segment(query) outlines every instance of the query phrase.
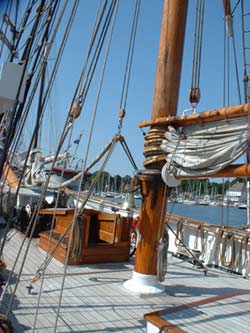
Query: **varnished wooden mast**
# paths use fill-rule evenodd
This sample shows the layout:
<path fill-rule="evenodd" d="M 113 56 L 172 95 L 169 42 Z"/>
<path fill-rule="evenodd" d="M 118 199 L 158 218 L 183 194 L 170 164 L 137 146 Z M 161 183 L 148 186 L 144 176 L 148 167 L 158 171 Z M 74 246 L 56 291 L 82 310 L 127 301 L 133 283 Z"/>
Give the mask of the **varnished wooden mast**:
<path fill-rule="evenodd" d="M 160 117 L 175 116 L 177 111 L 180 78 L 186 19 L 188 0 L 164 0 L 164 6 L 157 68 L 152 115 L 152 119 L 154 120 Z M 142 236 L 137 248 L 136 254 L 134 272 L 147 275 L 156 275 L 156 271 L 157 257 L 156 252 L 158 239 L 163 233 L 161 222 L 160 224 L 162 208 L 165 214 L 166 204 L 166 198 L 164 198 L 164 192 L 165 186 L 160 176 L 161 162 L 157 162 L 157 157 L 154 162 L 145 169 L 139 178 L 143 197 L 139 226 L 139 231 Z M 150 131 L 155 131 L 161 133 L 167 126 L 152 126 Z"/>
<path fill-rule="evenodd" d="M 176 116 L 179 91 L 179 86 L 181 71 L 183 44 L 183 39 L 186 21 L 187 0 L 177 0 L 175 1 L 164 1 L 164 6 L 161 32 L 156 75 L 154 96 L 152 112 L 152 119 L 156 119 L 162 117 L 170 115 Z"/>

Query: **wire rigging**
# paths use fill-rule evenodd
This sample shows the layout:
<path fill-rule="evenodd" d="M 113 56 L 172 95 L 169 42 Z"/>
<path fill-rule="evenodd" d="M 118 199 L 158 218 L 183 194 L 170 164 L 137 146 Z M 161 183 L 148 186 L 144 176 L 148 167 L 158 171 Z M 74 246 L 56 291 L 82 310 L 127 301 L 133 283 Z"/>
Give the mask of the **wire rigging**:
<path fill-rule="evenodd" d="M 191 86 L 189 94 L 189 100 L 192 105 L 194 110 L 195 110 L 197 104 L 199 103 L 200 99 L 200 86 L 199 88 L 200 80 L 200 73 L 201 61 L 202 39 L 203 31 L 204 9 L 204 0 L 197 0 L 196 3 L 196 17 L 195 28 L 194 39 L 193 60 L 192 75 Z"/>
<path fill-rule="evenodd" d="M 123 83 L 121 96 L 120 105 L 120 109 L 126 109 L 126 106 L 128 93 L 130 78 L 133 59 L 134 51 L 136 36 L 138 21 L 140 10 L 140 0 L 137 0 L 136 2 L 133 20 L 130 38 L 126 65 Z"/>
<path fill-rule="evenodd" d="M 42 189 L 39 199 L 30 219 L 29 224 L 26 231 L 24 239 L 20 247 L 17 257 L 10 274 L 3 293 L 2 292 L 1 298 L 3 297 L 7 290 L 8 285 L 12 276 L 23 247 L 28 234 L 30 233 L 30 238 L 26 247 L 25 254 L 21 266 L 16 283 L 15 287 L 11 296 L 10 299 L 6 314 L 8 317 L 14 298 L 20 279 L 24 265 L 31 242 L 31 238 L 33 234 L 36 223 L 36 219 L 42 203 L 44 199 L 46 189 L 47 189 L 48 185 L 51 175 L 51 171 L 55 163 L 55 161 L 59 153 L 66 136 L 70 128 L 68 121 L 70 118 L 68 114 L 65 124 L 55 155 L 54 161 L 52 162 L 52 166 L 47 178 Z M 73 6 L 68 25 L 65 32 L 64 39 L 66 39 L 71 26 L 71 20 L 74 16 L 74 14 L 78 4 L 78 1 L 76 0 Z M 65 4 L 68 2 L 66 0 Z"/>
<path fill-rule="evenodd" d="M 11 149 L 8 158 L 7 158 L 9 163 L 11 164 L 15 153 L 17 149 L 18 143 L 20 139 L 22 132 L 23 127 L 25 122 L 30 108 L 28 107 L 27 106 L 24 112 L 25 115 L 18 126 L 17 131 L 15 138 L 12 143 L 13 149 Z M 35 126 L 27 154 L 19 181 L 19 183 L 16 191 L 15 198 L 17 198 L 22 180 L 26 169 L 26 166 L 29 155 L 33 142 L 33 140 L 37 131 L 37 126 Z M 10 218 L 9 218 L 6 225 L 3 238 L 1 245 L 0 254 L 2 254 L 3 248 L 5 244 L 6 237 L 10 222 Z M 35 84 L 29 100 L 28 104 L 30 107 L 30 105 L 35 93 L 37 85 Z M 44 65 L 43 61 L 41 64 L 40 74 L 42 73 Z M 36 81 L 38 85 L 38 82 L 40 78 L 39 74 Z M 44 60 L 45 61 L 48 56 L 48 52 Z M 38 62 L 39 57 L 38 55 L 37 60 Z M 51 47 L 52 45 L 52 40 L 51 42 Z M 51 15 L 54 12 L 52 11 Z M 48 25 L 50 22 L 49 20 Z M 55 5 L 57 5 L 56 2 Z"/>
<path fill-rule="evenodd" d="M 84 84 L 82 84 L 82 89 L 79 93 L 78 91 L 77 100 L 78 100 L 81 107 L 82 108 L 86 99 L 88 91 L 89 91 L 90 85 L 93 78 L 96 67 L 100 56 L 101 52 L 105 39 L 111 19 L 113 10 L 114 10 L 115 4 L 117 0 L 113 0 L 110 5 L 99 37 L 97 41 L 97 45 L 94 52 L 90 65 L 85 78 L 84 79 Z M 91 47 L 92 49 L 92 44 Z"/>
<path fill-rule="evenodd" d="M 85 80 L 82 80 L 85 72 L 85 65 L 80 77 L 71 106 L 77 97 L 82 108 L 85 101 L 105 40 L 111 24 L 113 24 L 110 30 L 109 40 L 107 43 L 106 53 L 97 96 L 92 125 L 92 131 L 94 127 L 94 122 L 100 96 L 112 36 L 119 0 L 113 0 L 110 5 L 104 19 L 104 10 L 102 10 L 99 18 L 94 27 L 95 31 L 92 35 L 87 60 L 90 60 L 90 54 L 96 41 L 96 45 Z M 24 245 L 27 245 L 24 251 L 24 256 L 21 262 L 20 268 L 13 291 L 10 298 L 6 313 L 7 317 L 9 316 L 16 292 L 31 243 L 31 239 L 34 232 L 39 211 L 41 207 L 50 180 L 52 169 L 66 139 L 72 132 L 75 116 L 69 112 L 66 119 L 64 127 L 55 155 L 51 168 L 42 189 L 40 197 L 32 214 L 25 235 L 6 285 L 1 297 L 2 300 L 6 292 L 10 281 Z M 15 116 L 11 121 L 20 136 L 33 99 L 47 59 L 50 48 L 39 67 L 36 66 L 42 58 L 42 46 L 37 50 L 38 43 L 46 34 L 40 34 L 39 27 L 39 20 L 41 17 L 37 16 L 37 21 L 34 21 L 34 25 L 32 30 L 33 36 L 32 44 L 27 44 L 21 60 L 27 65 L 30 60 L 31 51 L 36 50 L 34 62 L 33 60 L 32 65 L 33 72 L 37 69 L 38 73 L 29 96 L 27 91 L 26 97 L 30 96 L 28 100 L 21 108 L 16 110 Z M 70 17 L 66 26 L 62 41 L 52 73 L 45 93 L 41 102 L 41 111 L 37 123 L 37 127 L 39 125 L 43 116 L 47 101 L 60 61 L 72 24 L 78 6 L 79 0 L 75 0 Z M 133 56 L 140 1 L 138 0 L 136 5 L 130 42 L 130 49 L 126 67 L 123 94 L 123 100 L 124 106 L 126 106 L 127 96 Z M 84 207 L 95 187 L 105 167 L 109 160 L 118 141 L 116 137 L 112 142 L 108 150 L 105 160 L 92 183 L 86 198 L 82 202 L 81 207 L 74 217 L 72 227 L 73 229 L 79 215 L 82 214 Z M 135 162 L 124 139 L 121 144 L 135 170 L 137 170 Z M 67 265 L 65 265 L 64 279 L 62 286 L 60 300 L 58 307 L 55 328 L 56 330 L 60 309 L 64 283 L 66 275 Z M 16 148 L 18 140 L 8 144 L 7 149 L 11 146 Z M 35 127 L 29 147 L 30 152 L 34 138 L 36 128 Z M 49 44 L 54 40 L 56 27 L 51 37 L 48 43 Z M 88 154 L 86 154 L 85 163 L 83 163 L 82 170 L 86 170 L 86 165 Z M 91 131 L 89 139 L 89 145 L 90 145 L 93 132 Z M 77 197 L 77 203 L 79 200 L 80 190 L 79 186 Z M 81 185 L 84 174 L 82 171 L 80 184 Z M 44 2 L 41 0 L 40 5 L 40 11 Z M 107 0 L 102 7 L 106 9 Z M 45 37 L 43 47 L 48 41 Z M 27 153 L 25 164 L 27 163 L 28 155 Z M 26 243 L 28 233 L 30 238 Z M 68 251 L 66 260 L 70 256 Z M 50 1 L 56 5 L 55 0 Z M 60 24 L 61 16 L 57 23 Z M 50 10 L 46 13 L 50 16 Z M 48 21 L 44 17 L 44 23 Z M 99 30 L 99 38 L 97 38 Z M 23 177 L 23 173 L 19 185 Z"/>

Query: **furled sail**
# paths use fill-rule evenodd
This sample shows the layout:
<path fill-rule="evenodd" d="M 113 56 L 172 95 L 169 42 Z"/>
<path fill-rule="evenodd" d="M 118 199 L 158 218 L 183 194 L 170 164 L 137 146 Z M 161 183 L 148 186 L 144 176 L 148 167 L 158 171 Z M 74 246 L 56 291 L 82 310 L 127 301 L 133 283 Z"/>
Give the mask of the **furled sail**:
<path fill-rule="evenodd" d="M 168 186 L 177 186 L 178 184 L 174 177 L 177 176 L 197 176 L 213 174 L 223 169 L 241 156 L 250 147 L 250 128 L 249 117 L 238 117 L 240 118 L 227 119 L 217 122 L 195 125 L 187 127 L 181 127 L 177 129 L 171 126 L 169 126 L 162 143 L 161 148 L 166 155 L 166 163 L 162 170 L 162 177 Z"/>

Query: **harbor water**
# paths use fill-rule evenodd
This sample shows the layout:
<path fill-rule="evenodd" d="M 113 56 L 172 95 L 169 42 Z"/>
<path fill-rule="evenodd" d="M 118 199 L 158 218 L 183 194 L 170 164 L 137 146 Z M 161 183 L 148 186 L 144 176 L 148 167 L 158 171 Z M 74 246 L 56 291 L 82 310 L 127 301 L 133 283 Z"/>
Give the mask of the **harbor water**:
<path fill-rule="evenodd" d="M 213 224 L 216 224 L 228 226 L 233 226 L 237 227 L 241 226 L 246 225 L 247 218 L 246 209 L 241 209 L 234 207 L 226 207 L 218 206 L 220 207 L 205 205 L 191 205 L 168 203 L 167 208 L 167 212 L 199 220 Z"/>
<path fill-rule="evenodd" d="M 213 224 L 223 225 L 228 226 L 233 226 L 237 227 L 247 225 L 247 209 L 241 209 L 234 207 L 230 207 L 202 205 L 187 205 L 179 203 L 167 203 L 167 211 L 168 213 L 199 220 Z M 141 200 L 136 200 L 136 205 L 139 207 L 141 203 Z"/>

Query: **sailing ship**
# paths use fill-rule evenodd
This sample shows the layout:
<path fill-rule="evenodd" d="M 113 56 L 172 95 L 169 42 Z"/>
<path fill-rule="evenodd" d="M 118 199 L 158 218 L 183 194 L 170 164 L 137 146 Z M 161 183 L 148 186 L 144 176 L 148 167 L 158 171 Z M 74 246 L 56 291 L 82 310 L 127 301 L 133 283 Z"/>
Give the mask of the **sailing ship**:
<path fill-rule="evenodd" d="M 45 116 L 46 106 L 69 34 L 71 26 L 82 8 L 80 2 L 33 0 L 26 3 L 17 1 L 14 8 L 9 1 L 6 7 L 0 32 L 2 45 L 1 56 L 7 59 L 2 68 L 1 82 L 1 153 L 0 170 L 2 177 L 2 186 L 15 188 L 15 200 L 21 190 L 38 186 L 39 190 L 34 196 L 26 193 L 27 201 L 22 203 L 27 214 L 23 217 L 27 224 L 23 234 L 12 230 L 11 225 L 13 215 L 8 214 L 0 251 L 5 281 L 1 296 L 1 331 L 50 331 L 89 332 L 98 330 L 135 332 L 146 331 L 146 324 L 140 321 L 145 314 L 148 333 L 161 331 L 182 332 L 193 330 L 204 333 L 211 330 L 210 320 L 224 332 L 231 324 L 232 332 L 237 331 L 240 322 L 242 332 L 248 332 L 249 316 L 245 309 L 234 315 L 236 323 L 232 323 L 227 313 L 236 309 L 229 301 L 234 297 L 248 305 L 250 289 L 248 280 L 250 271 L 249 250 L 249 232 L 205 223 L 166 213 L 166 206 L 172 190 L 182 179 L 220 177 L 250 177 L 249 165 L 230 165 L 249 149 L 248 123 L 249 107 L 248 100 L 248 67 L 244 64 L 245 104 L 225 106 L 213 111 L 197 112 L 200 95 L 199 80 L 204 1 L 197 0 L 192 87 L 190 91 L 191 115 L 176 116 L 177 111 L 188 4 L 187 0 L 165 0 L 164 5 L 151 120 L 139 123 L 140 128 L 151 127 L 145 136 L 144 157 L 144 170 L 139 171 L 125 138 L 122 134 L 141 1 L 127 4 L 115 0 L 99 2 L 96 12 L 84 63 L 72 94 L 59 141 L 50 163 L 50 169 L 44 174 L 44 160 L 39 149 L 41 135 L 40 128 Z M 131 10 L 132 15 L 121 97 L 115 131 L 108 143 L 90 163 L 89 156 L 107 63 L 118 13 L 121 8 Z M 92 107 L 93 113 L 89 120 L 89 134 L 81 171 L 68 180 L 58 179 L 56 186 L 51 186 L 50 179 L 58 161 L 68 159 L 75 127 L 88 107 L 87 98 L 98 67 L 100 71 L 96 100 Z M 135 171 L 135 177 L 127 189 L 126 206 L 92 194 L 115 149 L 117 144 L 121 145 Z M 34 103 L 37 111 L 23 164 L 13 164 L 20 152 L 20 142 Z M 220 22 L 227 27 L 230 39 L 233 35 L 233 15 L 239 4 L 232 10 L 229 0 L 224 0 L 225 22 Z M 53 68 L 46 84 L 46 70 L 56 37 L 61 41 Z M 84 177 L 98 164 L 98 171 L 90 184 L 88 192 L 83 192 L 81 187 Z M 131 228 L 136 238 L 136 256 L 129 261 Z M 142 199 L 140 211 L 133 206 L 133 195 L 140 188 Z M 225 309 L 223 322 L 211 312 L 210 304 L 214 305 L 218 312 Z M 45 205 L 47 190 L 55 190 L 53 204 Z M 239 284 L 238 279 L 223 275 L 227 270 L 245 277 Z M 242 4 L 243 32 L 244 42 L 247 33 L 245 25 L 246 9 Z M 167 259 L 171 260 L 168 275 L 175 277 L 172 281 L 165 279 Z M 39 231 L 38 239 L 33 238 L 37 223 L 47 227 Z M 67 188 L 76 179 L 80 182 L 77 191 Z M 185 292 L 192 303 L 175 296 Z M 206 320 L 202 311 L 193 310 L 205 305 Z M 183 313 L 178 317 L 180 311 L 187 311 L 187 319 L 183 323 Z M 213 271 L 214 266 L 224 269 L 223 274 Z M 91 0 L 87 19 L 95 4 Z M 66 166 L 60 168 L 61 175 L 68 172 Z M 197 296 L 197 284 L 202 283 Z M 152 296 L 139 298 L 137 294 Z M 213 297 L 206 298 L 208 290 Z M 163 309 L 167 302 L 171 308 Z M 169 258 L 168 251 L 176 256 Z M 200 321 L 206 321 L 206 325 L 200 325 Z M 17 19 L 22 11 L 22 19 Z M 23 308 L 28 310 L 24 316 Z M 219 305 L 222 300 L 224 309 Z M 19 173 L 15 173 L 19 165 Z"/>

